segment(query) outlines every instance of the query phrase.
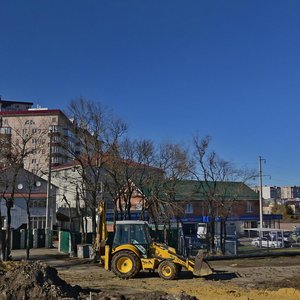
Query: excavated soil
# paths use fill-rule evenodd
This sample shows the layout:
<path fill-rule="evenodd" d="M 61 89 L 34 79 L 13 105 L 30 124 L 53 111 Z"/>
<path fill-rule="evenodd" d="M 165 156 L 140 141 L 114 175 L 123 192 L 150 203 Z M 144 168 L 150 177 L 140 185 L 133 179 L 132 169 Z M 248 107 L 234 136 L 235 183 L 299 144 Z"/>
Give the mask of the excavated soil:
<path fill-rule="evenodd" d="M 40 250 L 34 257 L 34 250 L 32 260 L 40 259 L 55 268 L 51 268 L 39 263 L 24 264 L 20 262 L 0 275 L 0 299 L 85 299 L 126 300 L 192 300 L 232 300 L 300 300 L 300 255 L 291 256 L 269 257 L 250 259 L 239 259 L 209 262 L 215 270 L 215 273 L 207 278 L 196 278 L 189 272 L 183 270 L 178 280 L 167 281 L 160 278 L 157 273 L 149 272 L 140 272 L 137 277 L 129 280 L 121 280 L 111 272 L 106 271 L 97 264 L 85 259 L 72 258 L 60 255 L 54 249 L 50 251 Z"/>
<path fill-rule="evenodd" d="M 37 262 L 28 263 L 20 262 L 10 263 L 5 267 L 9 270 L 2 270 L 0 278 L 0 299 L 58 299 L 63 298 L 80 299 L 82 294 L 84 298 L 83 290 L 78 286 L 72 286 L 68 284 L 58 276 L 56 269 L 48 266 L 45 264 Z"/>
<path fill-rule="evenodd" d="M 142 293 L 137 293 L 134 295 L 128 296 L 121 293 L 114 293 L 113 288 L 111 291 L 107 290 L 103 291 L 97 290 L 96 292 L 86 288 L 84 291 L 79 285 L 72 286 L 60 278 L 56 269 L 40 262 L 10 262 L 6 264 L 4 263 L 1 264 L 0 279 L 0 299 L 6 300 L 31 299 L 78 299 L 133 300 L 143 299 L 148 300 L 196 300 L 196 297 L 190 296 L 182 292 L 175 292 L 174 295 L 169 295 L 164 292 Z"/>
<path fill-rule="evenodd" d="M 206 278 L 196 278 L 192 276 L 191 272 L 182 271 L 179 279 L 170 281 L 162 280 L 157 273 L 142 272 L 137 275 L 137 277 L 129 280 L 122 280 L 118 278 L 111 272 L 106 271 L 94 264 L 88 264 L 73 266 L 70 268 L 58 267 L 59 275 L 68 282 L 74 284 L 78 284 L 83 287 L 88 287 L 96 290 L 109 291 L 113 290 L 118 293 L 126 294 L 129 298 L 133 295 L 138 295 L 136 299 L 148 299 L 143 295 L 154 291 L 174 294 L 183 292 L 200 300 L 295 300 L 300 300 L 300 256 L 293 257 L 268 258 L 254 259 L 241 259 L 229 261 L 219 261 L 211 262 L 212 267 L 215 269 L 215 274 Z"/>

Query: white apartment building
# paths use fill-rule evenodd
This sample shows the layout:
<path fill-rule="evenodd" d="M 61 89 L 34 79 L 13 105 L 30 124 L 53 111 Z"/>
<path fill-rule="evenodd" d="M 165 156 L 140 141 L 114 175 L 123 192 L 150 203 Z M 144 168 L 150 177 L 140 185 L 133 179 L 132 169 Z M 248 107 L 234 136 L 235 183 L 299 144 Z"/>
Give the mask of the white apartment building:
<path fill-rule="evenodd" d="M 285 187 L 281 187 L 281 198 L 284 199 L 291 199 L 300 198 L 300 187 L 298 186 L 283 186 Z"/>
<path fill-rule="evenodd" d="M 262 189 L 262 195 L 263 199 L 280 199 L 281 197 L 281 187 L 275 186 L 263 186 Z M 260 191 L 259 187 L 257 187 L 253 188 L 254 191 L 258 192 Z"/>
<path fill-rule="evenodd" d="M 281 197 L 281 188 L 277 186 L 263 186 L 262 189 L 262 197 L 265 199 L 280 199 Z"/>
<path fill-rule="evenodd" d="M 86 204 L 84 199 L 88 199 L 90 195 L 89 188 L 84 185 L 82 177 L 83 170 L 81 164 L 74 160 L 65 164 L 54 166 L 51 173 L 51 181 L 57 188 L 56 199 L 57 211 L 59 215 L 58 219 L 60 227 L 75 230 L 80 230 L 80 214 L 85 216 L 85 221 L 83 224 L 85 231 L 90 232 L 92 231 L 92 220 L 89 211 L 90 209 Z M 68 220 L 70 215 L 72 218 L 72 227 L 68 228 L 68 224 L 63 223 L 66 216 Z M 89 167 L 85 171 L 85 176 L 89 176 Z M 100 179 L 99 185 L 101 185 L 101 181 Z M 107 206 L 108 210 L 111 206 Z M 100 193 L 98 196 L 101 197 Z"/>

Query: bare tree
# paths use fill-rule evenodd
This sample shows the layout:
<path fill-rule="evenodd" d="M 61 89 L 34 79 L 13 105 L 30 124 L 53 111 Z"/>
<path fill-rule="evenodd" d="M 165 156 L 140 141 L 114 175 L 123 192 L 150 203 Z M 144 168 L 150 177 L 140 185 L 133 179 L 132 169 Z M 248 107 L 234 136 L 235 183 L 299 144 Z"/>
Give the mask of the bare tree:
<path fill-rule="evenodd" d="M 136 192 L 137 188 L 141 189 L 153 172 L 162 172 L 150 165 L 154 158 L 154 149 L 152 141 L 140 140 L 142 141 L 125 139 L 124 141 L 120 142 L 118 146 L 110 152 L 105 167 L 106 175 L 105 185 L 114 202 L 115 220 L 119 218 L 122 219 L 131 219 L 131 206 L 132 195 Z M 143 195 L 141 191 L 140 193 L 141 197 Z"/>
<path fill-rule="evenodd" d="M 193 159 L 195 163 L 195 168 L 191 169 L 191 172 L 199 184 L 199 188 L 202 195 L 208 218 L 207 241 L 207 250 L 210 252 L 215 252 L 215 227 L 216 218 L 219 217 L 221 221 L 221 248 L 224 252 L 224 242 L 226 238 L 226 221 L 231 212 L 233 206 L 240 198 L 244 190 L 238 186 L 233 187 L 231 186 L 238 180 L 241 182 L 245 182 L 251 178 L 253 178 L 253 171 L 243 170 L 236 169 L 233 164 L 218 157 L 215 151 L 209 150 L 211 137 L 207 136 L 203 138 L 199 138 L 199 136 L 195 136 L 193 141 L 194 151 Z"/>
<path fill-rule="evenodd" d="M 162 170 L 164 174 L 164 179 L 154 183 L 159 185 L 155 187 L 156 191 L 163 196 L 152 198 L 154 207 L 156 207 L 157 213 L 159 213 L 159 207 L 161 207 L 161 202 L 162 200 L 167 207 L 161 215 L 162 211 L 160 213 L 162 220 L 159 222 L 169 222 L 170 217 L 177 217 L 179 212 L 180 207 L 177 205 L 176 198 L 176 186 L 181 180 L 186 179 L 190 175 L 189 171 L 192 166 L 188 155 L 188 149 L 185 149 L 182 145 L 169 143 L 165 143 L 160 145 L 158 150 L 157 157 L 157 163 L 158 167 Z"/>
<path fill-rule="evenodd" d="M 96 218 L 98 203 L 102 196 L 102 186 L 104 165 L 106 162 L 108 153 L 115 149 L 121 136 L 126 132 L 127 128 L 126 124 L 120 119 L 115 117 L 110 111 L 99 103 L 81 98 L 71 102 L 68 113 L 69 117 L 73 120 L 78 144 L 76 148 L 69 147 L 67 142 L 64 147 L 69 151 L 70 156 L 76 160 L 81 167 L 75 170 L 80 174 L 82 184 L 77 188 L 81 189 L 80 194 L 83 198 L 92 220 L 92 229 L 95 238 L 96 230 Z"/>

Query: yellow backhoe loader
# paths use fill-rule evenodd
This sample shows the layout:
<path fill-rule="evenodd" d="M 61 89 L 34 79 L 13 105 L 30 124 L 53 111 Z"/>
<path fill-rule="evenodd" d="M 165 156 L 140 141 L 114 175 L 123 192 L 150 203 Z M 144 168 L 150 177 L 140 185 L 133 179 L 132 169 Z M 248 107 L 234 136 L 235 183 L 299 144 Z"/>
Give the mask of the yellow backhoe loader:
<path fill-rule="evenodd" d="M 117 276 L 123 279 L 128 279 L 136 276 L 139 271 L 143 270 L 158 271 L 159 276 L 164 279 L 169 280 L 175 279 L 179 274 L 182 267 L 186 268 L 188 271 L 192 271 L 195 276 L 206 276 L 213 273 L 212 269 L 204 259 L 203 253 L 199 253 L 194 260 L 182 257 L 176 253 L 175 249 L 164 244 L 158 243 L 151 240 L 150 231 L 147 221 L 117 221 L 113 244 L 112 247 L 105 245 L 106 237 L 105 238 L 106 230 L 103 226 L 104 221 L 99 228 L 101 233 L 98 240 L 98 247 L 100 254 L 100 260 L 105 269 L 113 271 Z M 105 211 L 102 209 L 101 214 Z"/>

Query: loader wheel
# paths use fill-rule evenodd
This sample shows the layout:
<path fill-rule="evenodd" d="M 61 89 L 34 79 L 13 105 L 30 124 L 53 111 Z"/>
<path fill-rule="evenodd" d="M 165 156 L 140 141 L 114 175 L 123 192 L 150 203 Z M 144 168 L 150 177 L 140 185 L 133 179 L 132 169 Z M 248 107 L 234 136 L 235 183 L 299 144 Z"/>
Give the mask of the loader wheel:
<path fill-rule="evenodd" d="M 161 262 L 158 268 L 158 273 L 160 277 L 166 280 L 172 280 L 176 278 L 178 274 L 178 270 L 175 264 L 171 261 L 166 260 L 162 262 Z"/>
<path fill-rule="evenodd" d="M 120 278 L 124 279 L 128 279 L 133 277 L 136 276 L 139 271 L 140 271 L 141 265 L 139 258 L 133 253 L 129 251 L 123 251 L 116 253 L 113 257 L 111 263 L 111 268 L 115 275 L 116 275 Z"/>

